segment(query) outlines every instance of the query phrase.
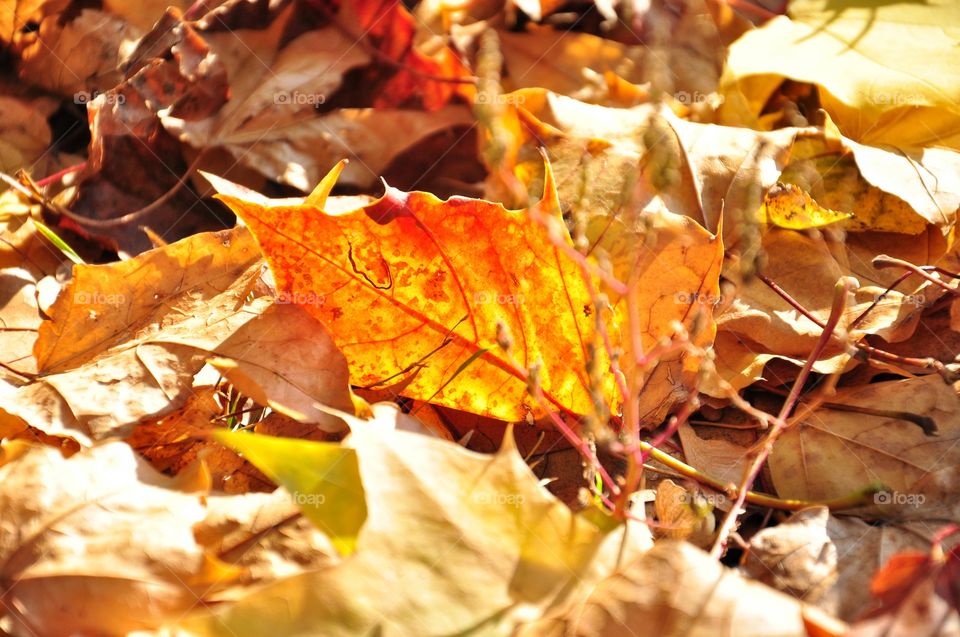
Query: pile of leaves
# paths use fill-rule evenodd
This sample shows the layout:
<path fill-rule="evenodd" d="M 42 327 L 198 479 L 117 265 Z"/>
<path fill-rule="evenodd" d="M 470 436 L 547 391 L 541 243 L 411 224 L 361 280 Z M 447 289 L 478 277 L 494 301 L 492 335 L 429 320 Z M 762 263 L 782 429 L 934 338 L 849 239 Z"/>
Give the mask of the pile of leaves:
<path fill-rule="evenodd" d="M 610 1 L 186 0 L 10 0 L 0 7 L 0 630 L 5 635 L 774 635 L 959 634 L 960 400 L 960 244 L 960 5 L 953 3 L 709 0 Z"/>

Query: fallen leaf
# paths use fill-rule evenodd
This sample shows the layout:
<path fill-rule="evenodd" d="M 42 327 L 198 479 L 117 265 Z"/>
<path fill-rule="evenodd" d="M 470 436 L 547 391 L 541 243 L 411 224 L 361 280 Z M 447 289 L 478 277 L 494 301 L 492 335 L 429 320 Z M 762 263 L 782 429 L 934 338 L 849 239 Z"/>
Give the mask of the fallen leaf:
<path fill-rule="evenodd" d="M 29 77 L 33 83 L 56 93 L 70 97 L 76 105 L 85 105 L 101 92 L 111 88 L 122 80 L 121 55 L 125 47 L 140 37 L 143 32 L 120 17 L 101 11 L 87 9 L 80 12 L 78 16 L 64 24 L 61 16 L 50 16 L 42 21 L 35 40 L 24 50 L 18 70 L 22 77 Z"/>
<path fill-rule="evenodd" d="M 575 635 L 587 637 L 627 637 L 636 635 L 637 627 L 656 625 L 658 634 L 667 637 L 716 635 L 718 625 L 730 636 L 805 636 L 809 634 L 805 626 L 809 622 L 837 626 L 815 610 L 765 586 L 742 577 L 692 545 L 675 541 L 662 541 L 636 560 L 628 564 L 597 585 L 586 600 L 563 616 L 530 623 L 515 634 L 519 637 Z"/>
<path fill-rule="evenodd" d="M 13 97 L 0 95 L 0 172 L 12 173 L 22 168 L 30 168 L 34 162 L 39 160 L 51 142 L 51 135 L 47 118 L 55 109 L 47 99 L 38 99 L 31 102 Z"/>
<path fill-rule="evenodd" d="M 195 539 L 190 525 L 205 518 L 202 497 L 170 490 L 170 481 L 156 474 L 123 443 L 110 443 L 64 459 L 57 450 L 46 447 L 30 447 L 15 459 L 0 466 L 0 501 L 5 512 L 0 527 L 0 578 L 5 592 L 2 603 L 4 614 L 16 622 L 14 634 L 70 635 L 75 634 L 123 635 L 138 629 L 149 629 L 183 614 L 219 585 L 229 582 L 237 573 L 224 564 L 212 571 L 204 570 L 217 562 Z"/>
<path fill-rule="evenodd" d="M 921 4 L 891 3 L 880 5 L 839 5 L 823 0 L 800 0 L 790 4 L 790 17 L 781 16 L 748 33 L 732 45 L 723 82 L 725 121 L 738 123 L 760 114 L 768 99 L 785 78 L 819 85 L 821 103 L 845 135 L 863 144 L 874 145 L 960 147 L 960 112 L 954 95 L 960 87 L 960 52 L 957 32 L 946 25 L 955 25 L 960 18 L 957 5 L 950 3 Z"/>
<path fill-rule="evenodd" d="M 904 634 L 937 636 L 960 634 L 960 616 L 957 597 L 958 556 L 956 547 L 946 552 L 937 542 L 928 552 L 910 551 L 897 554 L 875 575 L 871 584 L 871 590 L 883 605 L 859 620 L 852 626 L 850 634 L 859 637 L 863 636 Z"/>
<path fill-rule="evenodd" d="M 934 534 L 942 524 L 932 520 L 894 523 L 870 524 L 856 517 L 837 517 L 831 516 L 827 524 L 826 530 L 836 548 L 838 560 L 838 577 L 831 596 L 836 605 L 824 608 L 846 621 L 853 621 L 876 607 L 876 601 L 870 593 L 870 581 L 873 575 L 896 554 L 906 550 L 928 550 Z"/>
<path fill-rule="evenodd" d="M 352 553 L 356 545 L 358 534 L 368 515 L 355 451 L 336 443 L 313 442 L 221 430 L 214 434 L 215 439 L 239 453 L 292 495 L 294 501 L 308 518 L 327 535 L 340 553 L 346 555 Z"/>
<path fill-rule="evenodd" d="M 6 413 L 49 433 L 72 436 L 84 444 L 110 436 L 126 436 L 135 422 L 147 416 L 159 416 L 182 405 L 191 392 L 192 380 L 213 352 L 234 359 L 272 391 L 353 411 L 344 360 L 325 337 L 322 327 L 293 306 L 276 306 L 264 295 L 245 303 L 249 289 L 255 284 L 261 267 L 252 237 L 245 228 L 231 231 L 198 235 L 116 264 L 75 266 L 73 277 L 63 290 L 42 326 L 33 352 L 41 375 L 35 382 L 24 384 L 5 398 Z M 326 428 L 343 427 L 336 418 L 311 408 L 311 419 Z M 262 356 L 253 347 L 273 348 L 273 352 Z"/>
<path fill-rule="evenodd" d="M 307 312 L 324 323 L 349 362 L 352 384 L 367 388 L 408 377 L 413 379 L 402 390 L 406 396 L 505 420 L 524 420 L 531 411 L 539 411 L 527 395 L 525 369 L 541 362 L 540 385 L 551 404 L 583 415 L 593 409 L 585 369 L 594 318 L 588 316 L 592 302 L 578 266 L 550 242 L 549 233 L 524 211 L 509 211 L 497 204 L 457 197 L 442 202 L 426 192 L 405 193 L 388 187 L 385 196 L 361 208 L 334 213 L 294 200 L 267 200 L 210 175 L 223 201 L 249 225 L 271 265 L 279 293 L 292 299 L 323 298 L 324 303 L 303 304 Z M 514 336 L 513 363 L 498 345 L 498 321 Z M 543 213 L 557 217 L 559 212 L 551 184 L 539 205 Z M 558 346 L 567 353 L 561 358 L 553 354 Z"/>
<path fill-rule="evenodd" d="M 516 451 L 509 435 L 499 452 L 491 457 L 469 452 L 450 442 L 398 430 L 396 421 L 406 417 L 390 406 L 378 406 L 376 421 L 351 420 L 352 433 L 345 443 L 356 453 L 368 515 L 352 557 L 336 566 L 297 576 L 260 589 L 228 608 L 192 616 L 171 629 L 171 633 L 251 635 L 271 632 L 342 635 L 384 630 L 401 634 L 448 634 L 482 630 L 483 634 L 508 635 L 521 623 L 587 589 L 622 560 L 631 559 L 649 546 L 649 533 L 640 525 L 605 533 L 545 492 Z M 300 450 L 314 448 L 318 443 L 289 441 L 288 462 L 294 464 Z M 305 499 L 315 491 L 301 492 Z"/>
<path fill-rule="evenodd" d="M 790 519 L 776 526 L 763 529 L 751 538 L 742 568 L 745 574 L 774 588 L 807 603 L 820 605 L 829 594 L 837 578 L 838 564 L 837 548 L 828 534 L 826 528 L 830 511 L 825 507 L 815 507 L 795 513 Z"/>
<path fill-rule="evenodd" d="M 952 519 L 956 516 L 957 462 L 956 442 L 960 426 L 955 417 L 960 401 L 954 389 L 934 374 L 905 380 L 889 381 L 842 389 L 829 401 L 841 405 L 909 414 L 932 419 L 939 432 L 934 436 L 928 435 L 920 425 L 892 414 L 884 415 L 820 408 L 786 431 L 773 450 L 769 465 L 776 490 L 780 497 L 808 500 L 822 500 L 848 495 L 872 483 L 882 483 L 886 488 L 874 496 L 873 505 L 862 510 L 860 514 L 870 518 L 892 518 L 904 520 Z"/>
<path fill-rule="evenodd" d="M 796 230 L 801 230 L 826 226 L 852 217 L 854 213 L 841 213 L 821 207 L 805 192 L 794 185 L 777 185 L 767 193 L 762 204 L 759 215 L 762 222 L 770 223 L 779 227 Z"/>

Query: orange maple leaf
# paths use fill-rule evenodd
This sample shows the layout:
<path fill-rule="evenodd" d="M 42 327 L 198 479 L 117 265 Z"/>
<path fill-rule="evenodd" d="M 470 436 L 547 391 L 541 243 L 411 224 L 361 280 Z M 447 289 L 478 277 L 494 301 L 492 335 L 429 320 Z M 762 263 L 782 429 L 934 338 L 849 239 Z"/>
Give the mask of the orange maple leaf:
<path fill-rule="evenodd" d="M 539 385 L 552 406 L 581 414 L 590 413 L 592 406 L 587 367 L 594 324 L 591 296 L 577 264 L 552 242 L 547 229 L 530 217 L 533 210 L 560 221 L 561 213 L 552 174 L 548 167 L 544 197 L 532 209 L 511 211 L 498 204 L 458 196 L 442 201 L 427 192 L 403 192 L 388 186 L 382 198 L 347 212 L 330 212 L 348 198 L 325 200 L 337 169 L 317 188 L 324 196 L 313 195 L 301 204 L 285 200 L 267 200 L 211 175 L 223 201 L 249 226 L 270 263 L 280 298 L 300 304 L 326 325 L 350 363 L 352 384 L 381 387 L 402 382 L 405 396 L 513 422 L 540 413 L 527 391 L 527 370 L 538 366 Z M 514 343 L 508 354 L 498 343 L 498 323 L 510 331 Z M 609 367 L 605 354 L 596 353 L 599 370 Z M 611 379 L 602 392 L 612 396 Z"/>

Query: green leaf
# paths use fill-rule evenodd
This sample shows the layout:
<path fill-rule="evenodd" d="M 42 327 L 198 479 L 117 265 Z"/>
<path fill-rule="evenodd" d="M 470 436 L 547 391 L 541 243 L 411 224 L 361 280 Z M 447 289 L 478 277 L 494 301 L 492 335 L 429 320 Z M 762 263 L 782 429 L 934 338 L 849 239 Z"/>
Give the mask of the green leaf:
<path fill-rule="evenodd" d="M 217 440 L 241 454 L 274 481 L 290 492 L 295 502 L 307 518 L 328 535 L 336 548 L 344 555 L 354 552 L 359 532 L 367 517 L 367 508 L 359 471 L 356 451 L 338 444 L 307 441 L 222 430 L 214 434 Z"/>

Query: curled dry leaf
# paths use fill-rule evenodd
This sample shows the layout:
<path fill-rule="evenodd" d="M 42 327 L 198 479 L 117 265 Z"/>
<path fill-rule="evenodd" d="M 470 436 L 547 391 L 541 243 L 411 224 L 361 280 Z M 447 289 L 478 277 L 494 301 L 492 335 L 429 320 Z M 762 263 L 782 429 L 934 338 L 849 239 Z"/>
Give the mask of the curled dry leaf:
<path fill-rule="evenodd" d="M 674 539 L 685 540 L 697 546 L 706 547 L 712 542 L 715 528 L 715 519 L 712 506 L 696 489 L 690 490 L 676 484 L 671 480 L 667 479 L 660 482 L 657 487 L 655 503 L 658 524 L 655 528 L 659 536 Z"/>
<path fill-rule="evenodd" d="M 827 0 L 800 0 L 790 3 L 790 17 L 780 16 L 748 33 L 732 45 L 724 80 L 724 120 L 733 123 L 747 123 L 757 117 L 785 78 L 819 85 L 821 102 L 845 135 L 865 144 L 914 147 L 933 146 L 960 148 L 960 109 L 955 98 L 960 87 L 960 51 L 955 26 L 960 18 L 960 8 L 954 3 L 901 3 L 837 5 Z"/>
<path fill-rule="evenodd" d="M 693 426 L 685 423 L 679 427 L 678 432 L 686 462 L 691 465 L 712 476 L 727 483 L 739 484 L 743 477 L 750 455 L 750 449 L 748 445 L 737 444 L 731 440 L 714 438 L 710 439 L 700 437 Z"/>
<path fill-rule="evenodd" d="M 870 579 L 895 554 L 909 550 L 928 551 L 935 532 L 947 525 L 948 521 L 927 520 L 895 523 L 870 524 L 856 517 L 843 517 L 831 516 L 827 522 L 826 531 L 836 548 L 838 577 L 832 591 L 826 597 L 821 607 L 846 621 L 853 621 L 876 607 L 876 601 L 870 593 Z"/>
<path fill-rule="evenodd" d="M 56 108 L 52 101 L 44 98 L 29 101 L 19 98 L 0 95 L 0 172 L 11 174 L 21 168 L 30 167 L 43 156 L 51 141 L 51 133 L 46 119 Z"/>
<path fill-rule="evenodd" d="M 192 528 L 198 542 L 222 561 L 243 569 L 238 577 L 208 593 L 208 599 L 220 603 L 240 598 L 248 593 L 250 587 L 285 578 L 301 573 L 326 568 L 340 561 L 340 557 L 330 539 L 304 516 L 282 488 L 270 493 L 252 493 L 241 496 L 208 496 L 206 500 L 206 516 Z"/>
<path fill-rule="evenodd" d="M 82 105 L 87 103 L 100 92 L 110 89 L 122 80 L 121 55 L 125 48 L 141 36 L 142 32 L 122 18 L 107 12 L 85 9 L 75 18 L 64 24 L 61 16 L 50 16 L 42 21 L 35 40 L 23 52 L 18 71 L 23 76 L 30 77 L 33 83 L 53 92 L 71 97 L 76 104 Z"/>
<path fill-rule="evenodd" d="M 346 72 L 369 63 L 371 57 L 348 35 L 334 26 L 311 30 L 284 44 L 283 36 L 291 15 L 290 9 L 276 18 L 267 30 L 246 29 L 202 34 L 214 57 L 225 65 L 231 89 L 230 100 L 218 111 L 205 119 L 168 113 L 161 116 L 165 129 L 197 149 L 225 148 L 236 161 L 271 178 L 307 192 L 322 178 L 322 170 L 346 155 L 355 159 L 344 172 L 344 182 L 370 188 L 394 157 L 417 142 L 441 130 L 471 123 L 465 108 L 450 107 L 434 113 L 410 110 L 384 110 L 364 108 L 343 108 L 324 114 L 320 112 L 327 101 L 333 100 Z M 389 139 L 390 149 L 383 146 Z"/>
<path fill-rule="evenodd" d="M 870 590 L 882 605 L 853 625 L 849 634 L 855 637 L 908 634 L 927 637 L 954 636 L 960 634 L 960 610 L 957 597 L 958 573 L 960 569 L 960 555 L 955 547 L 946 552 L 938 540 L 928 551 L 908 551 L 894 555 L 872 580 Z"/>
<path fill-rule="evenodd" d="M 830 511 L 825 507 L 816 507 L 795 513 L 787 522 L 763 529 L 751 538 L 742 569 L 750 577 L 810 604 L 836 606 L 825 599 L 832 593 L 836 595 L 836 591 L 832 589 L 837 578 L 838 562 L 837 549 L 826 529 Z"/>
<path fill-rule="evenodd" d="M 589 597 L 562 616 L 533 622 L 515 633 L 518 637 L 556 637 L 572 635 L 587 637 L 633 637 L 645 626 L 656 626 L 658 635 L 666 637 L 704 637 L 716 634 L 719 626 L 731 637 L 779 637 L 808 635 L 807 625 L 820 626 L 822 635 L 843 635 L 843 625 L 785 595 L 742 577 L 692 545 L 673 541 L 661 541 L 638 559 L 626 565 L 594 587 Z"/>

